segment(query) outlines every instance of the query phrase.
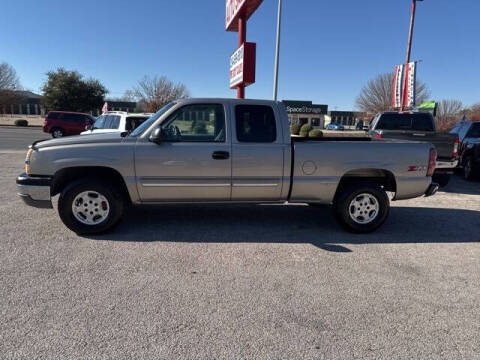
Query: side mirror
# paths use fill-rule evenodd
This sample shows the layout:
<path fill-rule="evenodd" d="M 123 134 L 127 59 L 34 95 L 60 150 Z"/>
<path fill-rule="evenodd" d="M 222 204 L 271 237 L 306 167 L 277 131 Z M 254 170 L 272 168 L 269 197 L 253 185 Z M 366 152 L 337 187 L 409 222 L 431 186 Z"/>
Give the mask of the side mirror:
<path fill-rule="evenodd" d="M 93 130 L 93 125 L 89 124 L 85 126 L 85 130 L 89 131 Z"/>
<path fill-rule="evenodd" d="M 158 127 L 154 129 L 149 138 L 149 141 L 154 143 L 159 144 L 162 142 L 163 136 L 162 128 Z"/>

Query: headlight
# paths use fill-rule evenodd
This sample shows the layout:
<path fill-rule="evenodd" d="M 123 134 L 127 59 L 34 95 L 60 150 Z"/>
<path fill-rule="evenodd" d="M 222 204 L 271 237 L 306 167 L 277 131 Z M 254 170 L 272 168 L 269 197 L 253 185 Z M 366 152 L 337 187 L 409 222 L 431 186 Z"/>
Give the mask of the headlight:
<path fill-rule="evenodd" d="M 25 161 L 25 171 L 27 175 L 30 175 L 31 171 L 30 166 L 30 159 L 33 153 L 33 149 L 31 148 L 30 148 L 27 153 Z"/>

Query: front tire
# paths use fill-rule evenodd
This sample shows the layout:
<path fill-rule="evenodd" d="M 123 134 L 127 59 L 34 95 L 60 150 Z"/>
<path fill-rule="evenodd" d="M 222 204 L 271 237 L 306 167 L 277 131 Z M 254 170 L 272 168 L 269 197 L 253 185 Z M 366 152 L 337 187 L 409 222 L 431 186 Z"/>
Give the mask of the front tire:
<path fill-rule="evenodd" d="M 60 194 L 58 205 L 59 214 L 62 221 L 68 228 L 78 234 L 97 234 L 106 232 L 114 227 L 122 217 L 124 208 L 124 201 L 121 193 L 115 185 L 104 182 L 94 178 L 84 178 L 71 183 Z"/>
<path fill-rule="evenodd" d="M 361 184 L 352 186 L 343 190 L 334 203 L 334 213 L 337 220 L 346 230 L 355 233 L 369 233 L 375 231 L 384 223 L 388 216 L 390 208 L 389 200 L 385 190 L 375 184 Z"/>
<path fill-rule="evenodd" d="M 465 161 L 463 171 L 464 179 L 469 181 L 474 179 L 474 174 L 473 161 L 471 157 L 468 157 Z"/>

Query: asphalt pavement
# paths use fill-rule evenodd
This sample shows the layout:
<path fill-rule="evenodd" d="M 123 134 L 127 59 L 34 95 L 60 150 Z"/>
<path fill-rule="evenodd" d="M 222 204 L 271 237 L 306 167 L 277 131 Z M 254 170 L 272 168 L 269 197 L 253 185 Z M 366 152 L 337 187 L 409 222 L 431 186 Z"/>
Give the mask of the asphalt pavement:
<path fill-rule="evenodd" d="M 432 197 L 392 203 L 390 218 L 378 232 L 367 235 L 355 235 L 343 232 L 336 224 L 329 209 L 304 206 L 184 206 L 136 208 L 128 212 L 119 226 L 111 233 L 100 236 L 79 237 L 64 227 L 55 211 L 27 208 L 15 194 L 15 176 L 23 170 L 24 153 L 14 151 L 21 145 L 8 147 L 3 141 L 23 133 L 1 128 L 0 165 L 3 171 L 0 177 L 0 241 L 0 354 L 2 359 L 393 359 L 479 359 L 480 352 L 480 183 L 470 183 L 457 178 L 443 191 Z"/>
<path fill-rule="evenodd" d="M 27 151 L 28 146 L 35 141 L 41 139 L 50 139 L 51 135 L 43 132 L 41 127 L 22 127 L 4 126 L 0 126 L 0 150 L 9 150 L 7 151 L 23 150 Z"/>

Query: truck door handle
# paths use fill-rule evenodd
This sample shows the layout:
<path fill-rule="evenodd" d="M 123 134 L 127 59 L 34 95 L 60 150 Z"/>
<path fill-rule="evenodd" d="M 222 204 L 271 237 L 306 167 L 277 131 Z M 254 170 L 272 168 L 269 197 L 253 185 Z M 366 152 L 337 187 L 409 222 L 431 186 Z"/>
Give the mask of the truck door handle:
<path fill-rule="evenodd" d="M 427 134 L 419 133 L 413 133 L 413 136 L 420 136 L 425 137 L 426 135 Z"/>
<path fill-rule="evenodd" d="M 216 151 L 212 153 L 212 158 L 216 160 L 225 160 L 229 159 L 230 155 L 229 152 L 225 151 Z"/>

